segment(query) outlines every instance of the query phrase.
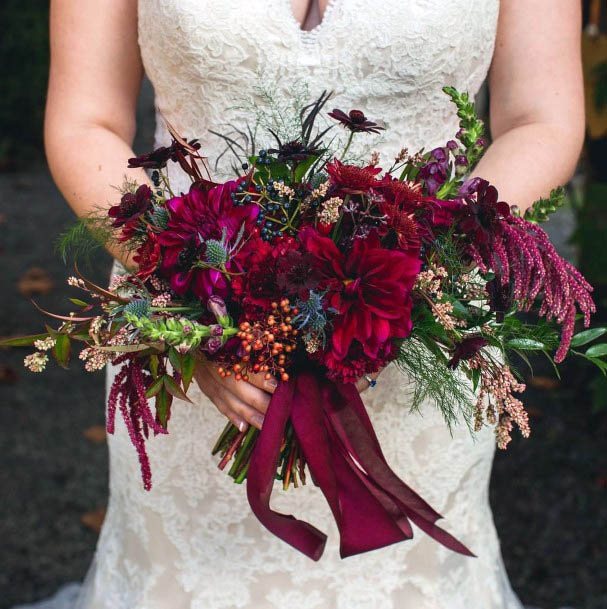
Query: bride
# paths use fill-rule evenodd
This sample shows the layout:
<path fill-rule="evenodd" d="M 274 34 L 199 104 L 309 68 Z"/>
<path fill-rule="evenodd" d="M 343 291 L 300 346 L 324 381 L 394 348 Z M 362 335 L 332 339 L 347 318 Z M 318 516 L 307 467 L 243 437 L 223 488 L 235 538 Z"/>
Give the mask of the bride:
<path fill-rule="evenodd" d="M 579 51 L 580 7 L 570 0 L 294 0 L 55 0 L 51 2 L 52 61 L 46 120 L 46 143 L 49 163 L 57 184 L 76 213 L 85 214 L 101 202 L 109 205 L 116 197 L 111 185 L 122 184 L 135 130 L 135 106 L 144 69 L 154 86 L 158 111 L 187 138 L 200 138 L 204 154 L 213 160 L 223 153 L 223 141 L 210 132 L 244 127 L 251 111 L 242 102 L 248 95 L 259 113 L 270 110 L 264 85 L 285 101 L 304 83 L 312 99 L 325 89 L 334 91 L 334 105 L 345 110 L 356 108 L 389 127 L 387 134 L 367 141 L 370 149 L 354 151 L 361 156 L 376 150 L 389 166 L 404 141 L 411 151 L 441 145 L 457 132 L 457 120 L 442 87 L 449 84 L 474 95 L 490 73 L 492 144 L 477 171 L 499 187 L 503 199 L 523 208 L 572 175 L 583 139 L 582 83 Z M 248 383 L 221 379 L 210 366 L 197 371 L 198 387 L 190 393 L 193 404 L 180 403 L 174 410 L 171 433 L 148 444 L 156 483 L 152 492 L 142 491 L 136 455 L 122 426 L 110 438 L 110 502 L 94 561 L 76 602 L 77 609 L 520 609 L 521 605 L 508 583 L 488 501 L 488 486 L 494 450 L 493 431 L 487 427 L 473 438 L 463 425 L 451 435 L 430 401 L 417 413 L 409 413 L 410 387 L 388 366 L 373 389 L 362 379 L 359 386 L 389 463 L 397 473 L 445 516 L 445 526 L 479 556 L 471 559 L 450 552 L 418 532 L 413 540 L 340 561 L 333 519 L 321 493 L 311 485 L 295 491 L 274 493 L 276 509 L 305 519 L 330 534 L 324 558 L 314 563 L 264 530 L 250 512 L 244 490 L 218 471 L 208 451 L 227 417 L 237 425 L 261 427 L 273 385 L 257 378 Z M 156 145 L 170 142 L 162 120 L 157 121 Z M 216 168 L 218 178 L 230 173 L 230 162 L 224 155 Z M 140 169 L 127 171 L 130 178 L 145 183 L 148 176 Z M 172 178 L 186 188 L 187 180 L 175 173 Z"/>

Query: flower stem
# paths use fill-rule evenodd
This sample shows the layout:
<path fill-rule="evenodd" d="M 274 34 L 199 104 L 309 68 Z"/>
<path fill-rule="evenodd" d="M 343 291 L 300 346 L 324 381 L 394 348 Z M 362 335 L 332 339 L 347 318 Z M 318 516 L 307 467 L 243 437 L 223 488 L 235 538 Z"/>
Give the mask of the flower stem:
<path fill-rule="evenodd" d="M 347 153 L 353 140 L 354 135 L 354 131 L 351 131 L 345 147 L 340 157 L 340 160 L 344 160 L 345 156 Z"/>
<path fill-rule="evenodd" d="M 219 463 L 217 467 L 223 471 L 233 456 L 240 446 L 245 437 L 247 432 L 240 432 L 234 439 L 223 457 Z"/>

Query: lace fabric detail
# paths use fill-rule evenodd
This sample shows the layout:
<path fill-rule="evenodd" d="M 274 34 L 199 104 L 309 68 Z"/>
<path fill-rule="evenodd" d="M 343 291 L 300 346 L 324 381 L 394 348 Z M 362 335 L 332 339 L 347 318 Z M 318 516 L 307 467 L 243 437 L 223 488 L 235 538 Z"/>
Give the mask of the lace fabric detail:
<path fill-rule="evenodd" d="M 521 609 L 505 575 L 488 500 L 488 487 L 494 449 L 493 432 L 488 428 L 473 437 L 466 427 L 454 429 L 452 437 L 433 404 L 425 403 L 420 413 L 410 413 L 410 385 L 401 372 L 389 366 L 374 389 L 363 395 L 386 456 L 393 469 L 446 517 L 445 526 L 479 555 L 475 560 L 452 554 L 417 531 L 414 540 L 345 560 L 339 558 L 337 529 L 323 496 L 313 484 L 284 493 L 277 484 L 272 506 L 310 521 L 330 536 L 325 554 L 316 564 L 268 533 L 251 514 L 244 489 L 218 470 L 209 451 L 226 420 L 196 387 L 189 392 L 193 403 L 175 402 L 168 435 L 149 440 L 153 478 L 152 492 L 143 491 L 136 457 L 123 424 L 117 421 L 116 434 L 110 437 L 110 500 L 96 555 L 77 607 L 86 609 L 368 609 L 380 606 L 389 609 Z M 476 93 L 486 74 L 492 56 L 499 5 L 498 0 L 386 0 L 373 4 L 367 0 L 331 0 L 320 26 L 304 33 L 291 12 L 290 0 L 139 0 L 139 39 L 146 71 L 154 86 L 159 113 L 187 137 L 199 137 L 210 160 L 221 155 L 225 144 L 208 130 L 243 129 L 250 116 L 241 104 L 246 90 L 259 110 L 268 110 L 266 98 L 255 93 L 260 82 L 271 83 L 277 96 L 287 100 L 303 81 L 313 96 L 325 89 L 335 90 L 335 107 L 363 109 L 372 119 L 382 119 L 390 130 L 366 143 L 390 162 L 404 144 L 413 151 L 442 144 L 458 130 L 452 106 L 441 90 L 445 84 Z M 230 173 L 230 162 L 225 155 L 216 168 L 219 179 Z M 159 119 L 156 144 L 168 144 L 168 134 Z M 175 175 L 184 191 L 188 182 Z"/>

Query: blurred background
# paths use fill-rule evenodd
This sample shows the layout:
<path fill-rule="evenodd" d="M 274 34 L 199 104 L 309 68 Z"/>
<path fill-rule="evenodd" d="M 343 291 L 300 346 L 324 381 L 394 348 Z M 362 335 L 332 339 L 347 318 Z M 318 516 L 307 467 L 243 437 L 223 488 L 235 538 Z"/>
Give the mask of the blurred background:
<path fill-rule="evenodd" d="M 513 586 L 526 605 L 546 608 L 607 609 L 607 380 L 577 361 L 564 365 L 561 381 L 539 361 L 525 398 L 532 418 L 533 437 L 527 441 L 517 438 L 506 453 L 497 454 L 490 497 L 506 564 Z M 56 366 L 42 376 L 31 375 L 21 367 L 26 350 L 0 351 L 0 609 L 49 596 L 65 582 L 82 580 L 91 561 L 107 498 L 107 458 L 104 427 L 103 374 L 87 374 L 75 363 L 68 375 Z M 46 310 L 65 311 L 67 301 L 66 276 L 70 274 L 54 251 L 55 237 L 71 223 L 73 216 L 49 177 L 42 150 L 42 124 L 48 64 L 48 0 L 1 0 L 0 77 L 0 259 L 1 276 L 0 333 L 2 337 L 37 332 L 41 319 L 29 301 L 33 296 Z M 607 48 L 607 2 L 590 0 L 585 3 L 583 52 L 587 85 L 588 137 L 578 174 L 569 186 L 569 203 L 545 225 L 562 253 L 576 262 L 595 287 L 600 319 L 605 320 L 607 305 Z M 152 148 L 154 121 L 153 96 L 149 84 L 144 84 L 139 105 L 139 130 L 135 146 L 137 153 Z M 94 280 L 106 282 L 110 266 L 109 256 L 98 256 L 90 272 Z"/>

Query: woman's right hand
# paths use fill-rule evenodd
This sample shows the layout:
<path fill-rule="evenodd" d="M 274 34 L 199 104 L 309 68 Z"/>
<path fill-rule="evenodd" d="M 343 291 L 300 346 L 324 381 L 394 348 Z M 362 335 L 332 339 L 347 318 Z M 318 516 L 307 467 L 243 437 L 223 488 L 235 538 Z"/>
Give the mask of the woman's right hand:
<path fill-rule="evenodd" d="M 245 431 L 250 424 L 260 430 L 272 394 L 277 385 L 275 378 L 266 380 L 263 375 L 250 375 L 249 381 L 235 380 L 234 376 L 226 377 L 220 376 L 215 365 L 210 362 L 202 361 L 197 364 L 194 377 L 203 393 L 212 401 L 216 408 L 230 420 L 240 431 Z"/>

